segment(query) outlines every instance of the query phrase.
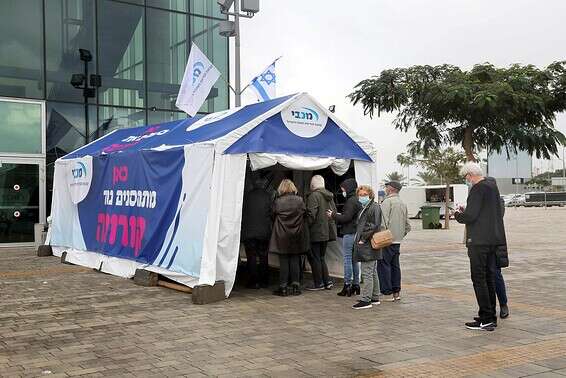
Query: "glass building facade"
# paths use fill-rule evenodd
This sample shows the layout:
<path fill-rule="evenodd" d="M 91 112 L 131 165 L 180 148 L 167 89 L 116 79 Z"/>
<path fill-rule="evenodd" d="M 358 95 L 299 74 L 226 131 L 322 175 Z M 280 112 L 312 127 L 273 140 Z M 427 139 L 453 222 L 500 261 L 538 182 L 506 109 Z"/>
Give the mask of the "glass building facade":
<path fill-rule="evenodd" d="M 0 161 L 0 209 L 9 208 L 3 215 L 0 210 L 0 245 L 6 240 L 2 223 L 4 218 L 22 218 L 22 211 L 11 208 L 15 185 L 21 195 L 23 188 L 18 183 L 18 171 L 23 176 L 33 174 L 30 164 L 38 166 L 38 180 L 28 178 L 29 182 L 45 182 L 44 189 L 29 188 L 30 196 L 37 196 L 27 202 L 43 203 L 47 215 L 51 201 L 53 166 L 56 159 L 85 144 L 87 129 L 90 141 L 115 129 L 156 123 L 185 118 L 185 114 L 177 110 L 174 105 L 188 57 L 191 42 L 195 42 L 220 71 L 225 80 L 219 79 L 199 112 L 208 113 L 229 108 L 228 77 L 229 67 L 228 40 L 218 34 L 219 21 L 227 18 L 220 13 L 216 0 L 1 0 L 0 5 Z M 96 95 L 85 104 L 83 92 L 70 84 L 72 74 L 84 74 L 85 64 L 80 58 L 79 49 L 89 50 L 93 58 L 88 64 L 88 73 L 100 75 L 102 84 L 96 91 Z M 24 237 L 14 241 L 25 242 Z"/>

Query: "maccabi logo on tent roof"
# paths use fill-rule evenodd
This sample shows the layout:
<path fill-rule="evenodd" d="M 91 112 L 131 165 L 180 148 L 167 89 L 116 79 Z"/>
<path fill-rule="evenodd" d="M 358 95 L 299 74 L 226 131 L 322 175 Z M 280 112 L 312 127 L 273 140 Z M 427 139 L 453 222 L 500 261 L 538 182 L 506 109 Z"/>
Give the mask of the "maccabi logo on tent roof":
<path fill-rule="evenodd" d="M 195 83 L 201 75 L 205 67 L 203 63 L 199 61 L 198 61 L 194 63 L 192 69 L 192 84 L 194 85 Z"/>
<path fill-rule="evenodd" d="M 317 106 L 305 99 L 306 100 L 300 100 L 288 108 L 282 111 L 281 115 L 283 122 L 288 129 L 294 134 L 304 138 L 311 138 L 316 136 L 323 131 L 327 123 L 328 118 L 325 112 L 319 109 Z"/>
<path fill-rule="evenodd" d="M 102 152 L 109 153 L 124 150 L 131 147 L 136 145 L 143 140 L 157 136 L 164 135 L 171 130 L 167 129 L 159 130 L 161 126 L 157 125 L 148 128 L 140 135 L 131 135 L 121 140 L 122 143 L 116 143 L 104 148 Z"/>

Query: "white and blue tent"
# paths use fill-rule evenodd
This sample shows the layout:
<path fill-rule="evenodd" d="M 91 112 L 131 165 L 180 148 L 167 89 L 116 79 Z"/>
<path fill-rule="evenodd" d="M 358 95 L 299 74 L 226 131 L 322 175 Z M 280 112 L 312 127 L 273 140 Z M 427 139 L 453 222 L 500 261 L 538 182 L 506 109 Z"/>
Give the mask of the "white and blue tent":
<path fill-rule="evenodd" d="M 358 183 L 377 186 L 376 165 L 376 152 L 371 142 L 355 133 L 305 92 L 225 111 L 183 120 L 141 127 L 116 130 L 56 161 L 50 231 L 47 239 L 57 256 L 67 251 L 67 261 L 124 277 L 132 277 L 138 268 L 153 271 L 189 286 L 206 284 L 211 285 L 220 280 L 225 281 L 227 296 L 234 283 L 239 253 L 243 195 L 248 161 L 252 171 L 280 164 L 290 169 L 311 171 L 330 167 L 337 175 L 343 175 L 353 162 Z"/>

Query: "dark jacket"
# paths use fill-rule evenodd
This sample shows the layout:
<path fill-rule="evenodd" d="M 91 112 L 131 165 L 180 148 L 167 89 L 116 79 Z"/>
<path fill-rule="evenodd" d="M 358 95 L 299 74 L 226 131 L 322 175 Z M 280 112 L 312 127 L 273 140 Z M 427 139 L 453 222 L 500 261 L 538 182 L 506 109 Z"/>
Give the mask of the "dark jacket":
<path fill-rule="evenodd" d="M 371 239 L 374 233 L 378 232 L 380 230 L 382 217 L 380 207 L 375 201 L 370 201 L 361 211 L 357 220 L 357 229 L 354 241 L 354 261 L 357 262 L 378 260 L 382 259 L 382 250 L 374 250 L 371 246 Z M 360 240 L 364 243 L 359 244 Z"/>
<path fill-rule="evenodd" d="M 472 187 L 468 195 L 467 204 L 465 211 L 461 213 L 456 211 L 455 216 L 457 222 L 466 224 L 467 234 L 466 242 L 467 246 L 480 245 L 495 246 L 506 245 L 506 240 L 500 194 L 496 184 L 493 180 L 483 179 Z"/>
<path fill-rule="evenodd" d="M 341 213 L 333 213 L 335 222 L 339 225 L 341 225 L 342 234 L 355 234 L 358 215 L 362 208 L 361 204 L 359 203 L 357 195 L 356 196 L 357 182 L 353 179 L 348 179 L 339 184 L 346 192 L 346 197 L 347 199 L 344 205 Z"/>
<path fill-rule="evenodd" d="M 246 194 L 244 197 L 242 217 L 242 234 L 241 239 L 245 241 L 246 240 L 255 239 L 268 241 L 271 237 L 272 211 L 272 201 L 271 196 L 265 189 L 259 188 L 255 188 Z"/>
<path fill-rule="evenodd" d="M 286 194 L 276 199 L 273 208 L 274 223 L 269 246 L 269 251 L 280 254 L 304 254 L 309 248 L 308 234 L 305 219 L 306 208 L 302 198 L 293 194 Z"/>
<path fill-rule="evenodd" d="M 310 194 L 307 198 L 307 211 L 309 228 L 310 240 L 312 242 L 320 242 L 336 240 L 336 225 L 334 220 L 327 217 L 327 210 L 336 211 L 336 207 L 334 202 L 332 193 L 325 189 L 318 189 L 310 193 Z"/>

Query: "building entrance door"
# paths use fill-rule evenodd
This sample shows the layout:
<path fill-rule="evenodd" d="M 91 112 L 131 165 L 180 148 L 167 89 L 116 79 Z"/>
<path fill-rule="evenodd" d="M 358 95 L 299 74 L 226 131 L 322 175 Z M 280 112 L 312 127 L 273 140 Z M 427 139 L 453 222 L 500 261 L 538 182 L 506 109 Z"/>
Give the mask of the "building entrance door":
<path fill-rule="evenodd" d="M 34 223 L 45 223 L 45 163 L 43 159 L 16 158 L 0 158 L 0 246 L 29 245 L 34 243 Z"/>

